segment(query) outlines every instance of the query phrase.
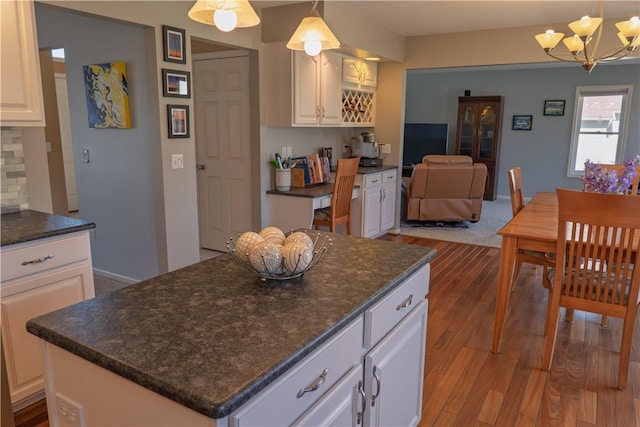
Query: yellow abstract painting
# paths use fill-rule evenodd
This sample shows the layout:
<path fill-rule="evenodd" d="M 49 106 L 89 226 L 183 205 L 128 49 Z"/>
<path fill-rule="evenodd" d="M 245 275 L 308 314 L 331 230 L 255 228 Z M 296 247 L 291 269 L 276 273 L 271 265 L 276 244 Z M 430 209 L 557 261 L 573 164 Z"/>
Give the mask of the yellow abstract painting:
<path fill-rule="evenodd" d="M 130 112 L 126 66 L 125 62 L 114 62 L 105 64 L 87 65 L 83 66 L 89 122 L 90 128 L 131 128 Z"/>

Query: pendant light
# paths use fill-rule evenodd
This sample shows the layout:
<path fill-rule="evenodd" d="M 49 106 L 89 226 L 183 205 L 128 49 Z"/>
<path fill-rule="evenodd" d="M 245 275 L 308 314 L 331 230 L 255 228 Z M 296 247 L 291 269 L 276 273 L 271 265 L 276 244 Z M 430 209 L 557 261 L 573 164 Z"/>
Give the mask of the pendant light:
<path fill-rule="evenodd" d="M 308 55 L 313 56 L 317 55 L 323 50 L 332 49 L 336 49 L 340 47 L 340 43 L 336 37 L 316 11 L 318 0 L 314 0 L 310 16 L 303 19 L 286 45 L 288 49 L 295 50 L 304 50 Z"/>
<path fill-rule="evenodd" d="M 215 26 L 221 31 L 228 32 L 236 28 L 242 28 L 255 26 L 260 23 L 260 19 L 250 4 L 248 0 L 197 0 L 188 13 L 189 18 L 197 22 Z"/>

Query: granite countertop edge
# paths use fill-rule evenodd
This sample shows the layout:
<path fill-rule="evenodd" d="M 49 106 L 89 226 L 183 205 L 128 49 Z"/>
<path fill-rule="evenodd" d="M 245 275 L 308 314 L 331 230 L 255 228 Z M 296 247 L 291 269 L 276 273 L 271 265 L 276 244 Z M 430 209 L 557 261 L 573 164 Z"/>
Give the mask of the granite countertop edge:
<path fill-rule="evenodd" d="M 4 213 L 2 215 L 2 234 L 0 243 L 0 247 L 4 248 L 13 245 L 35 241 L 96 228 L 95 223 L 80 219 L 74 218 L 32 210 L 19 211 Z"/>
<path fill-rule="evenodd" d="M 268 372 L 246 385 L 238 392 L 225 401 L 213 401 L 199 398 L 188 390 L 176 388 L 159 377 L 148 374 L 121 361 L 106 355 L 91 347 L 77 342 L 34 322 L 35 319 L 29 320 L 26 325 L 27 331 L 50 343 L 165 397 L 206 416 L 216 419 L 226 417 L 255 395 L 270 385 L 297 363 L 322 345 L 349 323 L 363 314 L 366 310 L 392 291 L 410 275 L 431 261 L 436 255 L 436 250 L 432 249 L 430 253 L 421 259 L 367 300 L 363 301 L 358 307 L 301 347 Z"/>

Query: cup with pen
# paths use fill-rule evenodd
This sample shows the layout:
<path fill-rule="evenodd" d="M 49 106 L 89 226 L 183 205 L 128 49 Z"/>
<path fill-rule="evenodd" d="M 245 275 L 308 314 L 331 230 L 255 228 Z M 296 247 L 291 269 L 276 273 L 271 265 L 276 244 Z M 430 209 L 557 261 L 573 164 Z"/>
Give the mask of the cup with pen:
<path fill-rule="evenodd" d="M 275 153 L 275 159 L 271 161 L 275 168 L 275 179 L 276 189 L 279 191 L 289 191 L 291 188 L 291 178 L 290 159 L 282 160 L 282 159 L 279 153 Z"/>

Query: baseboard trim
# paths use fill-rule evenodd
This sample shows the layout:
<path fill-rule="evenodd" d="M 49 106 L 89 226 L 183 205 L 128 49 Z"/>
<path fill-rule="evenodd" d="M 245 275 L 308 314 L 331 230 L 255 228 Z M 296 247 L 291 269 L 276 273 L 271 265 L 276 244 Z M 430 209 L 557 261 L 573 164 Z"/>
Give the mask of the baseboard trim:
<path fill-rule="evenodd" d="M 129 284 L 134 284 L 140 282 L 140 280 L 138 280 L 128 277 L 112 273 L 102 270 L 94 268 L 93 267 L 93 271 L 94 275 L 100 276 L 106 278 L 115 280 Z"/>

